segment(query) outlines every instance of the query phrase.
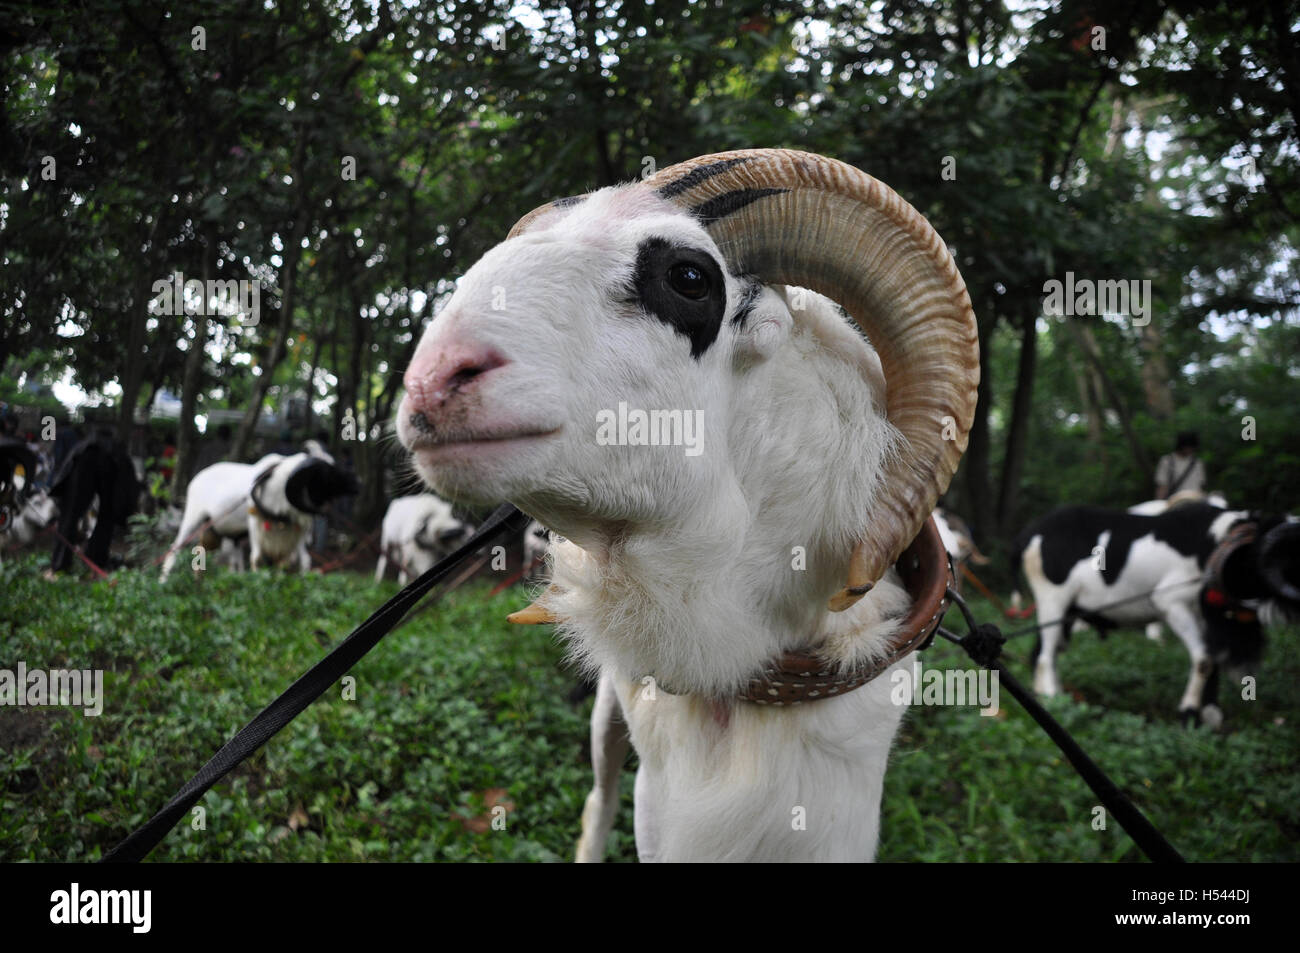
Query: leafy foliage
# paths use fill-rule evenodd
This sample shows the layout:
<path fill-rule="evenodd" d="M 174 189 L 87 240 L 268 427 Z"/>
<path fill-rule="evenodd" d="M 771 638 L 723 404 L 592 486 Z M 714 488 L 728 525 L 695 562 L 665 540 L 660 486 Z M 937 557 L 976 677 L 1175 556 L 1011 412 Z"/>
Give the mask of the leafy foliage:
<path fill-rule="evenodd" d="M 488 599 L 482 585 L 469 585 L 392 634 L 355 668 L 355 701 L 333 689 L 203 799 L 206 830 L 181 822 L 151 856 L 152 860 L 570 860 L 590 780 L 587 745 L 589 701 L 575 707 L 566 700 L 573 683 L 548 629 L 510 627 L 503 617 L 525 603 L 519 589 Z M 149 816 L 236 730 L 394 590 L 353 575 L 177 574 L 160 591 L 153 573 L 122 570 L 115 584 L 41 581 L 28 560 L 7 560 L 0 582 L 12 596 L 1 633 L 8 665 L 106 668 L 104 714 L 85 718 L 77 709 L 0 709 L 0 860 L 76 861 L 96 858 Z M 1190 860 L 1294 860 L 1299 798 L 1292 760 L 1300 725 L 1295 719 L 1299 629 L 1289 628 L 1269 647 L 1257 702 L 1225 701 L 1229 730 L 1223 735 L 1181 729 L 1172 716 L 1187 667 L 1181 648 L 1124 633 L 1103 641 L 1079 632 L 1060 664 L 1065 684 L 1085 700 L 1062 697 L 1049 707 Z M 981 717 L 974 708 L 913 708 L 890 760 L 882 816 L 881 860 L 1138 860 L 1141 856 L 1111 818 L 1105 831 L 1092 830 L 1094 796 L 1003 689 L 999 717 Z M 631 822 L 632 771 L 627 770 L 610 858 L 635 859 Z M 926 667 L 964 667 L 964 656 L 942 642 L 924 655 Z M 504 807 L 505 830 L 491 828 L 494 806 Z M 1007 650 L 1014 664 L 1028 643 Z"/>
<path fill-rule="evenodd" d="M 864 6 L 804 0 L 426 3 L 257 8 L 91 0 L 73 7 L 19 4 L 0 48 L 7 97 L 0 112 L 3 260 L 0 380 L 57 379 L 70 367 L 83 389 L 115 395 L 122 418 L 161 387 L 184 393 L 197 414 L 233 407 L 249 415 L 301 393 L 326 410 L 325 427 L 337 449 L 346 417 L 366 438 L 389 419 L 422 325 L 456 280 L 526 210 L 552 198 L 642 176 L 673 161 L 731 148 L 779 145 L 830 154 L 873 172 L 928 215 L 954 248 L 982 328 L 984 383 L 969 452 L 950 499 L 991 549 L 1051 503 L 1083 499 L 1128 504 L 1151 496 L 1151 469 L 1178 429 L 1200 428 L 1212 479 L 1236 503 L 1282 508 L 1297 503 L 1287 472 L 1298 451 L 1288 414 L 1300 373 L 1292 331 L 1300 276 L 1295 242 L 1300 193 L 1295 0 L 1269 6 L 1076 0 L 1048 8 L 894 0 Z M 261 322 L 148 313 L 153 284 L 175 273 L 259 281 L 264 298 Z M 1151 282 L 1151 327 L 1125 319 L 1043 319 L 1044 281 L 1077 276 Z M 361 439 L 353 448 L 364 489 L 362 522 L 381 511 L 396 460 L 382 442 Z M 1259 442 L 1240 440 L 1244 415 L 1256 417 Z"/>

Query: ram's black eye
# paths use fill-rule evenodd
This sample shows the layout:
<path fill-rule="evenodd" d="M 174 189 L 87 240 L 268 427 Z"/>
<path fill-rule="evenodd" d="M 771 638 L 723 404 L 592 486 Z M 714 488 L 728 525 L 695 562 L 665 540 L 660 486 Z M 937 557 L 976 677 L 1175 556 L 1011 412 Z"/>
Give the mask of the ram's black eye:
<path fill-rule="evenodd" d="M 654 318 L 673 328 L 690 342 L 692 357 L 698 360 L 718 337 L 727 303 L 726 287 L 723 270 L 710 252 L 684 243 L 676 243 L 657 236 L 644 238 L 639 245 L 631 282 L 636 294 L 636 301 L 644 315 Z"/>
<path fill-rule="evenodd" d="M 679 263 L 672 266 L 668 272 L 668 279 L 670 287 L 679 294 L 693 300 L 702 300 L 708 295 L 710 288 L 708 278 L 701 269 L 694 265 L 687 263 Z"/>

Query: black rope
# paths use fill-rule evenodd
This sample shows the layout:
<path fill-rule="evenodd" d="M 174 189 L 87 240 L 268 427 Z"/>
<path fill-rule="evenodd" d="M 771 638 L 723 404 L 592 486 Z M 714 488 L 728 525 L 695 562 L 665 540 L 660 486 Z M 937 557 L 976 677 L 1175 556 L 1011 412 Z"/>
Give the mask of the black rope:
<path fill-rule="evenodd" d="M 959 608 L 970 629 L 965 636 L 958 636 L 941 627 L 937 630 L 939 635 L 964 649 L 977 664 L 998 674 L 999 686 L 1005 686 L 1058 747 L 1108 811 L 1150 860 L 1157 863 L 1183 863 L 1184 859 L 1117 785 L 1097 766 L 1072 737 L 998 659 L 1005 638 L 993 623 L 976 623 L 962 597 L 950 589 L 947 595 Z"/>
<path fill-rule="evenodd" d="M 508 503 L 498 508 L 464 545 L 432 567 L 377 610 L 317 664 L 312 667 L 236 734 L 148 821 L 106 854 L 101 862 L 138 862 L 150 852 L 206 791 L 271 738 L 326 691 L 386 635 L 432 586 L 443 580 L 459 564 L 491 540 L 507 532 L 522 532 L 530 519 Z"/>
<path fill-rule="evenodd" d="M 1201 585 L 1203 580 L 1199 577 L 1157 587 L 1144 593 L 1129 597 L 1085 611 L 1093 615 L 1107 611 L 1112 608 L 1132 602 L 1149 598 L 1157 592 L 1192 585 Z M 1019 636 L 1038 631 L 1049 626 L 1070 622 L 1083 618 L 1078 612 L 1071 612 L 1061 618 L 1044 623 L 1039 623 L 1003 634 L 1004 640 L 1008 640 Z"/>

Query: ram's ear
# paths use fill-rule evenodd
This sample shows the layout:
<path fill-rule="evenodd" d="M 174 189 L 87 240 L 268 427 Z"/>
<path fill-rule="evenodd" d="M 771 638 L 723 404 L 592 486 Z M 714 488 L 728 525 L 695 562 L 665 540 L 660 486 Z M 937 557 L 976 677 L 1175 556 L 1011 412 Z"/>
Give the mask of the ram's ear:
<path fill-rule="evenodd" d="M 740 322 L 737 336 L 736 353 L 738 360 L 745 365 L 765 360 L 778 350 L 788 338 L 793 327 L 793 318 L 784 294 L 769 287 L 758 285 L 755 290 L 755 294 Z"/>

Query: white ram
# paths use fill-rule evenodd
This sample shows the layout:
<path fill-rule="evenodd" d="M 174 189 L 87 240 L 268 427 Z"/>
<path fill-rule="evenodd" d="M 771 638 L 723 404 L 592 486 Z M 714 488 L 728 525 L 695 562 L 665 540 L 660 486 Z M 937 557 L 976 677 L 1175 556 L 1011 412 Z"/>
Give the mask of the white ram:
<path fill-rule="evenodd" d="M 356 492 L 356 480 L 336 467 L 331 457 L 313 441 L 308 441 L 308 451 L 288 456 L 269 454 L 253 464 L 218 462 L 197 473 L 188 486 L 184 512 L 178 534 L 164 561 L 161 579 L 166 580 L 187 541 L 210 550 L 220 545 L 224 551 L 245 535 L 249 536 L 252 569 L 295 559 L 304 574 L 312 567 L 305 540 L 313 518 L 331 499 Z M 235 566 L 243 562 L 236 549 Z"/>
<path fill-rule="evenodd" d="M 921 215 L 881 183 L 842 163 L 801 152 L 758 150 L 704 157 L 664 170 L 647 180 L 536 209 L 465 274 L 455 294 L 427 329 L 407 372 L 397 431 L 427 484 L 446 497 L 482 504 L 507 499 L 566 538 L 552 548 L 554 584 L 522 619 L 556 617 L 576 657 L 600 677 L 591 729 L 595 784 L 584 812 L 578 859 L 599 860 L 617 801 L 617 777 L 630 740 L 640 756 L 634 812 L 638 854 L 645 860 L 869 860 L 875 855 L 883 774 L 902 713 L 884 676 L 840 693 L 841 675 L 881 673 L 908 656 L 916 608 L 892 566 L 924 524 L 965 447 L 978 381 L 977 329 L 963 282 L 945 246 Z M 761 675 L 800 650 L 834 673 L 827 681 L 775 682 Z M 871 345 L 836 306 L 805 288 L 826 293 L 865 331 Z M 943 561 L 936 533 L 933 538 L 931 567 Z"/>
<path fill-rule="evenodd" d="M 397 566 L 399 583 L 405 586 L 411 576 L 421 575 L 466 539 L 472 529 L 469 525 L 454 517 L 451 505 L 431 494 L 423 493 L 398 498 L 391 501 L 382 523 L 380 550 L 375 576 L 376 582 L 383 580 L 389 561 Z"/>

